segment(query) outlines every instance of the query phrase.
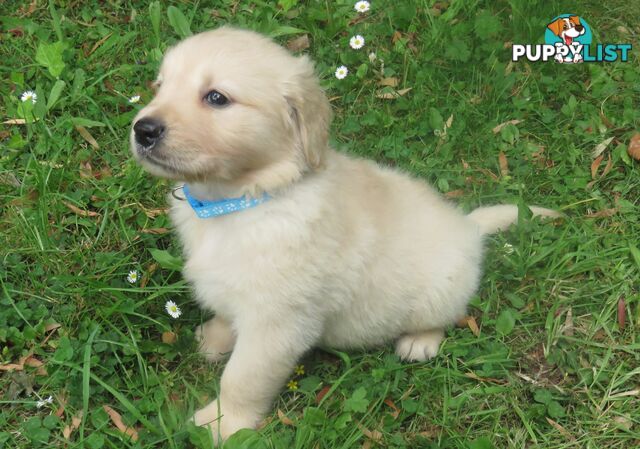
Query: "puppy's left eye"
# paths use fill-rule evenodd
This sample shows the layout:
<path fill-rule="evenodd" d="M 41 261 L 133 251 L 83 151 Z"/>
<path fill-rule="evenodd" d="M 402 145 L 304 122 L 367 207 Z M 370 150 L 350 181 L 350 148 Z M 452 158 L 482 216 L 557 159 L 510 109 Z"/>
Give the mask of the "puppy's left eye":
<path fill-rule="evenodd" d="M 213 106 L 224 106 L 229 103 L 229 99 L 225 96 L 216 90 L 212 90 L 206 94 L 204 98 L 206 102 Z"/>

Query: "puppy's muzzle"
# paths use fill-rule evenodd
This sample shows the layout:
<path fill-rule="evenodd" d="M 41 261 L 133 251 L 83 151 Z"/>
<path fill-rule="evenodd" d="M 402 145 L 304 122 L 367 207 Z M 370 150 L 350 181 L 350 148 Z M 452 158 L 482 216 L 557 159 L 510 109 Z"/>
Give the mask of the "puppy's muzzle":
<path fill-rule="evenodd" d="M 147 151 L 153 148 L 163 137 L 165 133 L 165 126 L 160 120 L 150 117 L 145 117 L 136 122 L 133 127 L 136 142 L 142 150 Z"/>

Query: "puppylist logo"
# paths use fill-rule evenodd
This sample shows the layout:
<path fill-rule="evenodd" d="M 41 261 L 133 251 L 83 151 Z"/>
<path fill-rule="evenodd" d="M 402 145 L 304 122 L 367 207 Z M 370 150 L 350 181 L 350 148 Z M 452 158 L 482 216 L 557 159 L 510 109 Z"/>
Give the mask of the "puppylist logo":
<path fill-rule="evenodd" d="M 564 14 L 554 18 L 547 26 L 545 33 L 545 44 L 512 44 L 512 61 L 517 62 L 521 57 L 529 61 L 547 61 L 552 59 L 559 63 L 606 62 L 622 61 L 627 63 L 632 44 L 602 44 L 592 45 L 593 36 L 590 27 L 584 19 L 576 15 L 570 14 Z"/>

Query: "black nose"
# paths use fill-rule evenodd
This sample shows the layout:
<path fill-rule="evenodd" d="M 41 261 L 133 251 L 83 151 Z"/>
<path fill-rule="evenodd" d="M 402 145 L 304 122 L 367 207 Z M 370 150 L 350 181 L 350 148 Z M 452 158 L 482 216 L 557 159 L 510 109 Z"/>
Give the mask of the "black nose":
<path fill-rule="evenodd" d="M 133 127 L 136 142 L 146 149 L 153 147 L 164 135 L 165 128 L 162 122 L 154 118 L 148 117 L 138 120 Z"/>
<path fill-rule="evenodd" d="M 584 27 L 581 25 L 576 25 L 575 27 L 576 31 L 581 32 L 582 32 Z"/>

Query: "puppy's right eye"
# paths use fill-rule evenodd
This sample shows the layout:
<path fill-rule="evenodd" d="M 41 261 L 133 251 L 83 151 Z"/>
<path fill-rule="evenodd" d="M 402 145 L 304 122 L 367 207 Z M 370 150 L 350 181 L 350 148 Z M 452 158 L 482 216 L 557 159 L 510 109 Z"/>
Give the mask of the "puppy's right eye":
<path fill-rule="evenodd" d="M 226 106 L 229 102 L 228 98 L 216 90 L 212 90 L 206 94 L 204 99 L 208 103 L 213 106 Z"/>

